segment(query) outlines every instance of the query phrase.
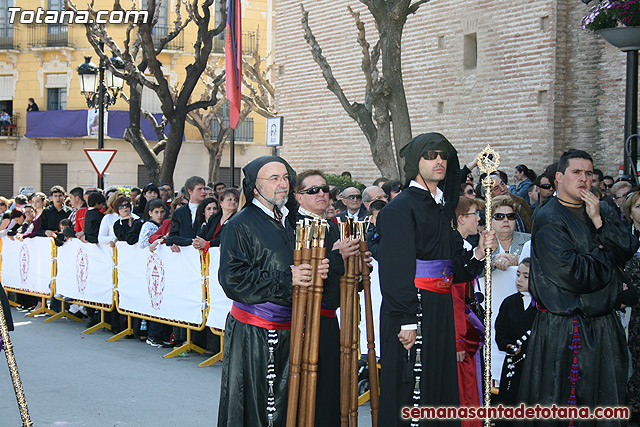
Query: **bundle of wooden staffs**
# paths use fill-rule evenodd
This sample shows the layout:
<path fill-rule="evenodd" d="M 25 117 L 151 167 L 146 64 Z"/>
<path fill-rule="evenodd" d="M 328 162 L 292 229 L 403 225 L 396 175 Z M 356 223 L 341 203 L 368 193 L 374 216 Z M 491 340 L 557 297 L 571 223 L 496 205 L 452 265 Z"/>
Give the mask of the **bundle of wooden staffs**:
<path fill-rule="evenodd" d="M 361 274 L 365 295 L 365 312 L 367 332 L 369 376 L 370 382 L 370 397 L 373 425 L 377 427 L 378 403 L 378 388 L 377 365 L 375 350 L 372 306 L 371 299 L 369 270 L 365 263 L 361 262 L 368 250 L 368 245 L 366 241 L 366 232 L 368 221 L 355 221 L 350 217 L 344 222 L 339 222 L 341 240 L 346 241 L 355 239 L 360 241 L 360 253 L 345 260 L 345 275 L 340 278 L 340 372 L 341 376 L 340 397 L 341 427 L 356 427 L 358 414 L 358 370 L 359 352 L 358 339 L 359 311 L 358 282 Z"/>
<path fill-rule="evenodd" d="M 0 303 L 0 336 L 2 339 L 4 350 L 16 396 L 22 421 L 24 427 L 29 427 L 33 426 L 29 413 L 26 400 L 23 389 L 21 380 L 19 374 L 15 356 L 13 352 L 13 346 L 10 339 L 8 331 L 8 327 L 2 305 Z M 0 287 L 0 292 L 5 292 L 1 289 Z"/>
<path fill-rule="evenodd" d="M 294 252 L 294 265 L 307 264 L 312 265 L 312 285 L 308 287 L 297 285 L 293 287 L 292 306 L 292 317 L 290 347 L 289 383 L 288 406 L 286 423 L 287 427 L 314 426 L 319 344 L 319 334 L 322 298 L 323 292 L 323 280 L 317 271 L 318 264 L 326 257 L 325 239 L 328 226 L 325 220 L 307 220 L 298 222 L 296 230 L 296 246 Z"/>

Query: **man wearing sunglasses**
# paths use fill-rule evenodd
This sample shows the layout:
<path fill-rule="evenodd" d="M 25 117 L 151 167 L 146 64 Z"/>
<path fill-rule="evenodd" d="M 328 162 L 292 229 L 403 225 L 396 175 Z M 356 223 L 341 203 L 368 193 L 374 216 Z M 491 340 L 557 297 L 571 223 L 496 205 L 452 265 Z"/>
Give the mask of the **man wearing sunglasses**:
<path fill-rule="evenodd" d="M 363 220 L 367 215 L 366 209 L 362 205 L 362 196 L 359 189 L 352 187 L 348 187 L 343 191 L 342 196 L 342 201 L 348 209 L 343 212 L 339 213 L 336 217 L 344 221 L 346 218 L 351 217 L 358 220 Z"/>
<path fill-rule="evenodd" d="M 340 290 L 339 286 L 340 276 L 345 275 L 344 260 L 359 253 L 359 241 L 355 240 L 343 243 L 339 239 L 339 230 L 336 223 L 328 221 L 329 227 L 325 244 L 328 249 L 327 254 L 330 263 L 328 278 L 324 280 L 320 326 L 318 365 L 318 378 L 316 398 L 315 426 L 336 426 L 340 424 L 340 360 L 339 343 L 340 334 L 336 312 L 340 302 Z M 307 170 L 298 174 L 295 187 L 296 199 L 299 205 L 297 219 L 323 219 L 329 202 L 329 188 L 322 172 L 318 170 Z"/>
<path fill-rule="evenodd" d="M 460 169 L 456 151 L 445 137 L 435 132 L 416 136 L 399 153 L 405 160 L 404 172 L 410 182 L 403 192 L 386 205 L 378 214 L 377 225 L 380 236 L 379 256 L 382 302 L 380 321 L 381 351 L 382 364 L 379 426 L 407 425 L 400 418 L 402 408 L 414 405 L 435 407 L 444 406 L 459 406 L 456 343 L 451 284 L 471 280 L 481 271 L 485 247 L 496 249 L 495 231 L 483 232 L 475 252 L 463 250 L 462 238 L 456 227 L 456 208 L 460 193 Z"/>
<path fill-rule="evenodd" d="M 529 342 L 527 356 L 523 370 L 518 401 L 530 404 L 588 407 L 620 406 L 624 404 L 628 370 L 627 352 L 625 334 L 615 310 L 617 297 L 622 290 L 621 266 L 637 252 L 639 243 L 608 202 L 600 201 L 590 191 L 593 173 L 593 160 L 587 152 L 571 149 L 560 157 L 555 175 L 557 195 L 538 209 L 532 230 L 530 291 L 537 304 L 538 311 Z M 609 425 L 626 425 L 626 421 L 612 419 Z"/>

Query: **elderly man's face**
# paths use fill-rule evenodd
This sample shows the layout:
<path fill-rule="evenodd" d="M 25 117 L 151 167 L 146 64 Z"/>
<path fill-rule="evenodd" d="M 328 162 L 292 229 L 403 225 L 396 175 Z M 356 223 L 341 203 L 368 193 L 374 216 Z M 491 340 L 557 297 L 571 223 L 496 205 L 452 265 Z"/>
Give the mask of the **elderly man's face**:
<path fill-rule="evenodd" d="M 260 196 L 270 204 L 281 208 L 287 203 L 290 182 L 289 181 L 290 178 L 285 165 L 279 162 L 270 162 L 263 166 L 259 171 L 257 175 L 256 189 L 254 189 L 254 197 Z"/>
<path fill-rule="evenodd" d="M 364 191 L 366 191 L 368 200 L 364 202 L 365 209 L 369 209 L 369 205 L 375 201 L 380 200 L 388 201 L 388 197 L 384 191 L 380 187 L 376 186 L 371 186 L 373 187 L 369 187 Z"/>
<path fill-rule="evenodd" d="M 296 196 L 296 198 L 301 207 L 319 215 L 323 215 L 329 204 L 329 193 L 320 188 L 326 186 L 326 181 L 322 176 L 314 175 L 304 179 L 303 184 L 303 188 Z M 309 190 L 315 194 L 308 193 Z"/>
<path fill-rule="evenodd" d="M 358 211 L 360 208 L 362 197 L 359 190 L 354 187 L 350 187 L 343 191 L 342 196 L 343 202 L 350 212 L 354 213 Z"/>

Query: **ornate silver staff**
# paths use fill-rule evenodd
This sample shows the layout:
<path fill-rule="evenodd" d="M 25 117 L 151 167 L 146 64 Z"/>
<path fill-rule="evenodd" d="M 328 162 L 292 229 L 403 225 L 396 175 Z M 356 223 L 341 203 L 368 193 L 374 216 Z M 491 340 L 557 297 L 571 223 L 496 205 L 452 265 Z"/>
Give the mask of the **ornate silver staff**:
<path fill-rule="evenodd" d="M 484 316 L 485 338 L 484 337 L 485 345 L 484 362 L 485 366 L 484 375 L 484 406 L 487 410 L 487 414 L 484 421 L 484 426 L 491 427 L 491 420 L 489 416 L 489 411 L 491 395 L 491 283 L 491 260 L 492 250 L 486 247 L 485 252 L 485 312 Z M 488 144 L 485 149 L 478 155 L 478 167 L 487 176 L 483 179 L 482 184 L 485 190 L 485 216 L 486 230 L 491 230 L 492 206 L 492 196 L 491 191 L 495 183 L 490 174 L 498 170 L 500 162 L 500 155 Z"/>
<path fill-rule="evenodd" d="M 0 304 L 0 331 L 7 361 L 20 413 L 24 427 L 29 427 L 33 426 L 32 422 L 30 418 L 24 392 L 19 374 L 17 365 L 13 351 L 13 346 L 10 340 L 8 328 L 2 304 Z M 0 293 L 5 291 L 0 288 Z"/>

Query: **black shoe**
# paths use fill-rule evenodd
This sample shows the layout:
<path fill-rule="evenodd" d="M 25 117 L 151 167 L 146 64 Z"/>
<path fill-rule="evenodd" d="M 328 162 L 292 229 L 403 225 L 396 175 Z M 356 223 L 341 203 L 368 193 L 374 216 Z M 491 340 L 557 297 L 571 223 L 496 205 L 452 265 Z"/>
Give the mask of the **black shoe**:
<path fill-rule="evenodd" d="M 161 339 L 157 337 L 153 337 L 149 336 L 146 340 L 146 343 L 150 345 L 156 347 L 161 348 L 165 345 L 164 344 Z"/>

